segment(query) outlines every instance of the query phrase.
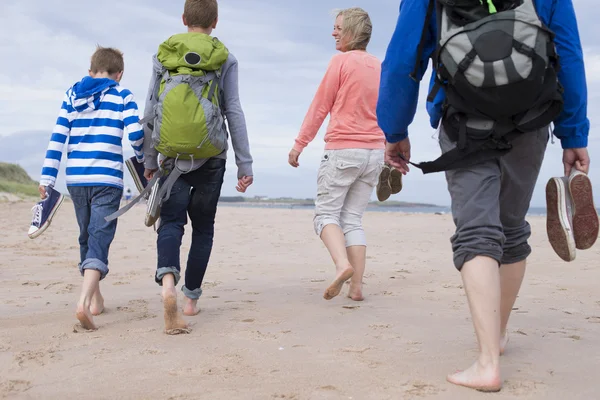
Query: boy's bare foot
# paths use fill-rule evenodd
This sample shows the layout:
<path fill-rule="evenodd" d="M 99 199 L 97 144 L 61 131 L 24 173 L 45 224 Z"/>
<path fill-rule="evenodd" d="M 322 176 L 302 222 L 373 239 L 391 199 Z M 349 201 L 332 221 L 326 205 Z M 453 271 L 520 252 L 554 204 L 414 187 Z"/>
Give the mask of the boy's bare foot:
<path fill-rule="evenodd" d="M 503 355 L 505 351 L 507 345 L 509 341 L 509 338 L 508 331 L 501 336 L 500 341 L 500 355 Z"/>
<path fill-rule="evenodd" d="M 354 272 L 354 268 L 349 264 L 343 268 L 337 269 L 337 275 L 335 279 L 326 290 L 324 293 L 324 299 L 329 300 L 333 299 L 335 297 L 340 293 L 344 283 L 353 276 Z"/>
<path fill-rule="evenodd" d="M 90 307 L 90 311 L 93 316 L 97 316 L 101 314 L 104 310 L 104 301 L 103 297 L 98 289 L 94 294 L 91 301 Z"/>
<path fill-rule="evenodd" d="M 171 289 L 163 290 L 163 295 L 165 327 L 165 333 L 171 335 L 184 334 L 192 332 L 188 327 L 187 323 L 183 320 L 179 314 L 177 306 L 177 295 L 175 289 Z"/>
<path fill-rule="evenodd" d="M 502 386 L 502 382 L 500 376 L 500 370 L 498 365 L 490 365 L 484 366 L 477 360 L 469 369 L 451 374 L 447 376 L 447 381 L 454 384 L 478 390 L 484 392 L 497 392 L 501 390 Z"/>
<path fill-rule="evenodd" d="M 362 293 L 362 287 L 357 285 L 353 285 L 352 282 L 349 286 L 348 294 L 347 296 L 351 299 L 355 301 L 363 301 L 364 297 Z"/>
<path fill-rule="evenodd" d="M 93 318 L 89 308 L 85 306 L 85 304 L 81 303 L 77 305 L 76 317 L 79 321 L 84 329 L 89 330 L 96 330 L 97 328 L 93 321 Z"/>
<path fill-rule="evenodd" d="M 194 316 L 200 313 L 201 310 L 197 307 L 197 304 L 198 300 L 196 299 L 190 299 L 186 297 L 185 296 L 183 310 L 183 314 L 187 316 Z"/>

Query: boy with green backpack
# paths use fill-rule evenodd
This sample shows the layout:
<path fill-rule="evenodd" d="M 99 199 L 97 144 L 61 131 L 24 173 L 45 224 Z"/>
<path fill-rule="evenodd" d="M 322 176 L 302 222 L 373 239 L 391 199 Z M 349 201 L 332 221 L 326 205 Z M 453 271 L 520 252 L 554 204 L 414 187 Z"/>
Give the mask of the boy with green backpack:
<path fill-rule="evenodd" d="M 238 90 L 238 61 L 218 39 L 210 36 L 218 21 L 218 5 L 216 0 L 185 0 L 183 22 L 189 32 L 174 35 L 161 44 L 153 60 L 154 67 L 145 109 L 145 169 L 144 176 L 148 181 L 146 191 L 150 193 L 146 225 L 151 226 L 160 218 L 157 243 L 158 262 L 155 281 L 161 286 L 165 312 L 165 327 L 168 334 L 186 333 L 190 330 L 178 313 L 176 287 L 180 278 L 180 248 L 188 214 L 192 225 L 192 240 L 185 273 L 185 285 L 181 288 L 185 296 L 184 315 L 191 316 L 198 314 L 197 301 L 202 293 L 201 287 L 212 249 L 215 217 L 225 171 L 229 128 L 238 168 L 238 191 L 243 193 L 253 182 L 252 162 L 244 114 L 241 107 Z"/>

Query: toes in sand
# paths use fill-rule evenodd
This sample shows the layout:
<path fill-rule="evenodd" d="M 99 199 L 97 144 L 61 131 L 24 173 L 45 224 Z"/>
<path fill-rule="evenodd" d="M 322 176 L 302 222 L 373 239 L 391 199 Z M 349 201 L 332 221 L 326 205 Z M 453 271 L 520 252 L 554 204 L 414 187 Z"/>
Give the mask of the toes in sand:
<path fill-rule="evenodd" d="M 342 270 L 339 271 L 335 279 L 331 284 L 326 290 L 323 297 L 327 300 L 330 300 L 337 296 L 340 293 L 344 283 L 346 281 L 352 277 L 354 273 L 354 270 L 352 266 L 349 266 Z"/>
<path fill-rule="evenodd" d="M 177 306 L 177 300 L 176 296 L 169 295 L 164 298 L 164 309 L 165 329 L 165 333 L 171 335 L 184 334 L 192 332 L 189 328 L 187 323 L 183 320 L 179 314 Z"/>

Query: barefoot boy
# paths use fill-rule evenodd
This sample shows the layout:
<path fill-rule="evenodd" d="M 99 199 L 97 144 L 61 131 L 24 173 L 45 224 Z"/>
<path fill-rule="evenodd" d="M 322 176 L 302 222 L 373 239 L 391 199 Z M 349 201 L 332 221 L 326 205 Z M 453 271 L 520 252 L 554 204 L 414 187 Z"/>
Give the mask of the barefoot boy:
<path fill-rule="evenodd" d="M 185 275 L 185 284 L 182 288 L 185 298 L 183 313 L 189 317 L 198 314 L 197 302 L 202 293 L 201 287 L 212 250 L 215 218 L 225 171 L 228 133 L 223 117 L 227 120 L 238 168 L 238 192 L 244 192 L 253 182 L 252 164 L 245 121 L 238 93 L 238 64 L 236 59 L 219 40 L 210 36 L 218 21 L 218 6 L 216 0 L 186 0 L 182 21 L 189 32 L 172 36 L 159 46 L 158 52 L 154 57 L 154 72 L 145 107 L 147 116 L 150 111 L 150 122 L 145 128 L 145 178 L 150 180 L 159 167 L 159 153 L 161 169 L 172 177 L 174 172 L 181 174 L 176 180 L 162 179 L 163 190 L 168 197 L 160 206 L 160 225 L 158 229 L 157 250 L 158 256 L 155 280 L 161 286 L 165 312 L 166 334 L 188 333 L 187 325 L 178 314 L 176 287 L 180 278 L 180 246 L 189 214 L 192 226 L 192 239 Z M 186 149 L 186 143 L 198 143 Z M 163 110 L 155 115 L 152 110 Z M 176 114 L 177 119 L 167 117 Z"/>
<path fill-rule="evenodd" d="M 67 143 L 67 158 L 66 177 L 67 187 L 72 199 L 79 227 L 80 261 L 79 268 L 83 278 L 83 286 L 75 315 L 85 329 L 97 329 L 92 316 L 102 313 L 104 306 L 98 283 L 108 275 L 108 252 L 116 230 L 117 221 L 106 222 L 104 217 L 118 210 L 123 192 L 123 162 L 122 137 L 126 134 L 135 152 L 138 162 L 143 162 L 143 132 L 138 120 L 138 109 L 131 92 L 119 85 L 124 69 L 123 53 L 115 49 L 98 47 L 92 56 L 89 74 L 67 91 L 49 144 L 41 175 L 39 191 L 42 198 L 46 197 L 46 188 L 55 184 L 65 143 Z"/>

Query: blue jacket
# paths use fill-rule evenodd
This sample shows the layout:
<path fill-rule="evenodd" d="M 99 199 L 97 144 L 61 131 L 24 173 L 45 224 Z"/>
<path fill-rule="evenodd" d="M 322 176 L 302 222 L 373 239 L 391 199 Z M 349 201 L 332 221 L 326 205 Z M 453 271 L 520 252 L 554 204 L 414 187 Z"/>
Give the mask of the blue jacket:
<path fill-rule="evenodd" d="M 418 100 L 419 84 L 408 77 L 414 67 L 429 0 L 401 0 L 398 21 L 383 62 L 377 112 L 379 124 L 386 136 L 387 142 L 394 143 L 404 139 L 408 136 L 408 127 L 412 123 L 416 110 Z M 562 113 L 554 122 L 554 135 L 561 139 L 562 148 L 586 148 L 590 123 L 587 117 L 587 89 L 582 49 L 572 0 L 534 0 L 540 18 L 556 35 L 555 42 L 560 60 L 561 69 L 558 76 L 559 80 L 564 87 L 564 108 Z M 430 56 L 436 47 L 437 35 L 435 12 L 430 21 L 418 77 L 420 82 L 427 69 Z M 440 90 L 433 103 L 426 102 L 432 128 L 437 128 L 441 118 L 441 107 L 445 97 L 444 90 Z M 430 83 L 430 89 L 434 81 L 434 73 Z"/>

